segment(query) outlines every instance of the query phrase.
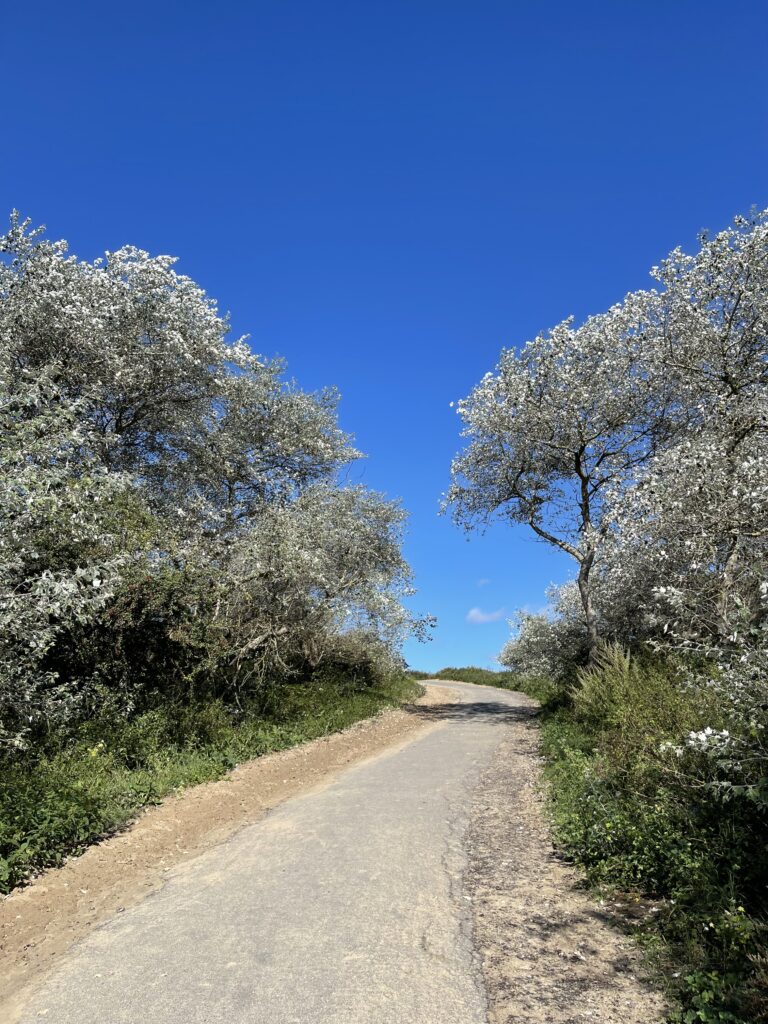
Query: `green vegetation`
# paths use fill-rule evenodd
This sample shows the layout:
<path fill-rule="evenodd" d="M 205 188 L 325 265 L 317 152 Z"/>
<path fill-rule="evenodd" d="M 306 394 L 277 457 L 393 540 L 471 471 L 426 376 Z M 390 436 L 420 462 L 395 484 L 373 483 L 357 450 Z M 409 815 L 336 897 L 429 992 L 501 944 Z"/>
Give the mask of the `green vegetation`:
<path fill-rule="evenodd" d="M 237 762 L 342 728 L 413 692 L 415 683 L 403 677 L 402 640 L 429 626 L 406 611 L 400 599 L 411 594 L 411 573 L 400 551 L 405 512 L 378 494 L 346 482 L 346 467 L 360 455 L 336 422 L 336 391 L 302 392 L 279 361 L 257 357 L 242 341 L 228 339 L 229 324 L 203 290 L 173 269 L 174 260 L 126 247 L 92 263 L 68 255 L 66 243 L 50 241 L 15 214 L 0 247 L 0 892 L 125 823 L 141 807 L 180 787 L 216 778 Z"/>
<path fill-rule="evenodd" d="M 768 903 L 765 880 L 768 875 L 768 813 L 759 771 L 744 763 L 738 783 L 724 775 L 733 765 L 716 749 L 730 747 L 735 725 L 714 690 L 692 683 L 683 663 L 645 656 L 631 657 L 616 646 L 604 648 L 593 668 L 579 670 L 572 685 L 551 690 L 541 718 L 552 819 L 557 844 L 584 869 L 589 882 L 646 909 L 636 933 L 665 974 L 682 1007 L 669 1019 L 681 1022 L 749 1024 L 768 1020 Z M 541 697 L 541 684 L 520 676 L 515 687 Z"/>
<path fill-rule="evenodd" d="M 372 686 L 328 674 L 311 682 L 273 687 L 239 714 L 221 701 L 159 706 L 128 721 L 123 716 L 103 717 L 82 724 L 65 737 L 57 732 L 45 744 L 4 765 L 0 780 L 0 892 L 7 892 L 43 868 L 59 864 L 67 856 L 125 824 L 143 806 L 159 802 L 168 793 L 219 777 L 240 762 L 340 730 L 355 722 L 415 697 L 421 690 L 415 682 L 399 675 Z"/>
<path fill-rule="evenodd" d="M 479 685 L 484 685 L 513 688 L 510 684 L 513 674 L 507 671 L 496 672 L 476 667 L 470 666 L 465 668 L 448 667 L 440 670 L 431 678 L 464 682 Z"/>

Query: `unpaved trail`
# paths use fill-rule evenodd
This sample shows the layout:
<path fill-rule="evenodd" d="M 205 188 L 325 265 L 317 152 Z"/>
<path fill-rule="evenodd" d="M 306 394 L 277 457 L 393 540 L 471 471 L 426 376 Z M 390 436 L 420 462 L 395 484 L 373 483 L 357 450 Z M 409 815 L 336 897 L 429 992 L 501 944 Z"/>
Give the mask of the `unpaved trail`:
<path fill-rule="evenodd" d="M 489 1024 L 522 1024 L 527 1021 L 566 1024 L 589 1021 L 601 1024 L 652 1024 L 665 1018 L 665 1001 L 641 980 L 643 972 L 637 948 L 613 926 L 610 916 L 580 887 L 578 873 L 555 856 L 543 810 L 538 732 L 523 716 L 506 731 L 475 791 L 466 841 L 469 865 L 464 884 L 473 908 L 475 944 L 482 961 L 484 980 L 489 1000 Z"/>
<path fill-rule="evenodd" d="M 259 809 L 275 808 L 258 822 L 253 795 L 250 820 L 230 804 L 196 857 L 179 854 L 171 871 L 145 870 L 145 896 L 135 883 L 125 909 L 79 940 L 46 976 L 39 963 L 35 987 L 20 993 L 1 1019 L 62 1024 L 353 1024 L 494 1024 L 595 1021 L 651 1024 L 661 1017 L 661 1002 L 632 972 L 633 958 L 623 939 L 595 914 L 588 919 L 589 948 L 577 933 L 562 939 L 563 925 L 576 928 L 578 915 L 594 910 L 552 858 L 533 789 L 537 768 L 528 698 L 504 691 L 453 684 L 430 692 L 431 703 L 399 712 L 410 725 L 391 729 L 388 744 L 372 741 L 366 758 L 345 767 L 342 754 L 331 769 L 300 780 L 301 749 L 261 760 L 285 769 L 291 754 L 295 796 L 263 798 Z M 25 892 L 51 884 L 52 871 Z M 87 854 L 61 870 L 86 863 Z M 578 980 L 567 987 L 574 963 Z"/>

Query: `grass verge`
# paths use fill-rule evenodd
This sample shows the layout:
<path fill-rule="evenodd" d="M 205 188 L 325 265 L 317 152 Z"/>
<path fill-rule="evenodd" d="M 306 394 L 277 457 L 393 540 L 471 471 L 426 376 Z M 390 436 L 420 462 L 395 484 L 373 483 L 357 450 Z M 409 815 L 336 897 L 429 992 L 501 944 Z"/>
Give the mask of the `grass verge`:
<path fill-rule="evenodd" d="M 412 678 L 392 678 L 377 686 L 352 686 L 342 679 L 309 686 L 283 686 L 270 691 L 261 703 L 235 715 L 222 703 L 156 709 L 128 721 L 103 719 L 86 723 L 65 739 L 61 738 L 0 764 L 0 892 L 6 893 L 40 870 L 57 864 L 125 824 L 143 807 L 158 802 L 166 795 L 192 785 L 217 779 L 239 763 L 341 730 L 384 709 L 412 700 L 423 691 Z"/>
<path fill-rule="evenodd" d="M 540 721 L 551 817 L 557 845 L 584 870 L 588 883 L 620 908 L 629 928 L 643 945 L 678 1008 L 668 1020 L 685 1024 L 753 1024 L 768 1021 L 768 947 L 766 923 L 768 864 L 768 824 L 765 809 L 741 794 L 719 796 L 711 760 L 674 752 L 689 731 L 729 724 L 707 692 L 687 687 L 673 665 L 632 660 L 616 651 L 600 666 L 584 674 L 565 692 L 541 681 L 518 679 L 514 687 L 545 701 Z"/>

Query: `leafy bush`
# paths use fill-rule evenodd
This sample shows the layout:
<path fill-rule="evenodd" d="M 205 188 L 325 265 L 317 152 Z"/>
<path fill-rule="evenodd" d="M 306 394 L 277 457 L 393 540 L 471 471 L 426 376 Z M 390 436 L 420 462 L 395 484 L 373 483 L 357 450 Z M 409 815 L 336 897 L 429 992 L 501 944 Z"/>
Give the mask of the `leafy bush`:
<path fill-rule="evenodd" d="M 240 709 L 275 679 L 311 679 L 323 667 L 374 684 L 393 670 L 403 638 L 427 626 L 404 609 L 412 574 L 400 551 L 405 514 L 398 505 L 361 486 L 347 486 L 340 473 L 358 454 L 336 421 L 337 394 L 331 389 L 310 395 L 285 376 L 282 361 L 259 358 L 242 340 L 228 341 L 228 322 L 197 284 L 174 270 L 174 260 L 127 246 L 91 263 L 68 255 L 65 242 L 51 242 L 13 214 L 9 230 L 0 237 L 0 633 L 0 748 L 34 747 L 51 731 L 66 731 L 103 712 L 133 716 L 167 703 L 218 699 Z"/>
<path fill-rule="evenodd" d="M 655 902 L 657 913 L 648 915 L 639 932 L 649 943 L 655 935 L 662 939 L 679 977 L 674 983 L 683 1003 L 676 1021 L 751 1022 L 768 1019 L 765 921 L 768 911 L 765 880 L 768 876 L 768 815 L 764 804 L 751 787 L 732 785 L 714 738 L 736 736 L 744 723 L 723 705 L 716 687 L 706 687 L 684 662 L 653 657 L 632 657 L 614 645 L 603 649 L 592 666 L 579 671 L 567 705 L 551 704 L 545 713 L 542 733 L 550 790 L 550 802 L 557 843 L 584 868 L 591 883 L 638 895 Z"/>
<path fill-rule="evenodd" d="M 725 724 L 724 711 L 712 690 L 700 684 L 682 662 L 646 654 L 632 655 L 617 644 L 606 644 L 599 649 L 591 665 L 578 669 L 575 683 L 569 692 L 575 717 L 587 730 L 600 736 L 603 742 L 611 747 L 617 759 L 635 752 L 643 752 L 651 756 L 660 743 L 673 741 L 702 725 L 720 726 Z"/>
<path fill-rule="evenodd" d="M 493 671 L 471 666 L 462 668 L 447 667 L 434 674 L 431 678 L 482 685 L 497 686 L 502 687 L 506 686 L 512 677 L 510 672 L 502 671 Z"/>

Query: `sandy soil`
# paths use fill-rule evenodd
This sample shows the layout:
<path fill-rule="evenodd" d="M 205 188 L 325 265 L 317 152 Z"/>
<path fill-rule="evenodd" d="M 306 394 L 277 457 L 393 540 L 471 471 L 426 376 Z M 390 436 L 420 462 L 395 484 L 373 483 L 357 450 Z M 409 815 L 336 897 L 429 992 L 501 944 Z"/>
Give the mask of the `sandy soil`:
<path fill-rule="evenodd" d="M 644 979 L 637 948 L 579 885 L 579 875 L 556 857 L 543 814 L 537 730 L 531 721 L 536 707 L 532 701 L 527 713 L 522 708 L 519 722 L 513 723 L 477 789 L 467 836 L 469 865 L 464 881 L 473 908 L 474 934 L 489 999 L 489 1024 L 641 1024 L 653 1024 L 665 1018 L 664 1000 Z"/>
<path fill-rule="evenodd" d="M 382 750 L 412 738 L 417 733 L 437 726 L 406 709 L 386 711 L 339 733 L 245 763 L 220 780 L 195 787 L 145 810 L 130 826 L 3 898 L 0 904 L 0 1020 L 6 1020 L 25 997 L 28 987 L 40 981 L 70 947 L 91 929 L 162 886 L 164 874 L 179 863 L 223 841 L 244 826 L 257 821 L 272 808 L 292 796 L 329 782 L 337 772 Z M 438 687 L 430 687 L 417 704 L 434 705 L 453 698 Z"/>

